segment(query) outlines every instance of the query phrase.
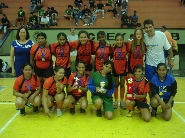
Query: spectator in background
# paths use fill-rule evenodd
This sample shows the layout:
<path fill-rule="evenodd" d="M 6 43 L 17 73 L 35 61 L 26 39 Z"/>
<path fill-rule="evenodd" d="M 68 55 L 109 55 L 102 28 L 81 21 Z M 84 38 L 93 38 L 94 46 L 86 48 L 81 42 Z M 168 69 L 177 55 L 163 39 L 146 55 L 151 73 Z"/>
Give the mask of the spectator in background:
<path fill-rule="evenodd" d="M 92 13 L 91 23 L 90 23 L 92 26 L 97 18 L 97 11 L 95 6 L 92 12 Z"/>
<path fill-rule="evenodd" d="M 123 12 L 121 16 L 121 28 L 125 27 L 124 26 L 125 24 L 128 28 L 129 24 L 129 17 L 128 17 L 126 12 Z"/>
<path fill-rule="evenodd" d="M 22 7 L 19 7 L 18 16 L 18 18 L 16 18 L 14 26 L 15 28 L 17 25 L 17 21 L 19 21 L 21 26 L 24 26 L 25 18 L 25 12 L 24 12 Z"/>
<path fill-rule="evenodd" d="M 84 26 L 90 25 L 91 19 L 91 11 L 86 7 L 88 6 L 84 5 L 84 9 L 82 11 L 82 20 L 84 23 L 83 27 Z M 88 23 L 86 23 L 85 18 L 88 18 Z"/>
<path fill-rule="evenodd" d="M 181 0 L 181 7 L 184 7 L 184 0 Z"/>
<path fill-rule="evenodd" d="M 34 12 L 37 6 L 37 0 L 31 0 L 31 5 L 29 7 L 32 13 L 33 12 Z"/>
<path fill-rule="evenodd" d="M 73 13 L 72 6 L 70 5 L 68 5 L 68 9 L 65 11 L 64 18 L 65 18 L 70 20 L 70 24 L 71 26 L 71 22 L 73 17 Z"/>
<path fill-rule="evenodd" d="M 118 13 L 120 13 L 121 12 L 122 0 L 115 0 L 116 7 L 118 11 Z M 119 15 L 119 14 L 118 14 L 118 15 Z"/>
<path fill-rule="evenodd" d="M 49 16 L 51 20 L 50 21 L 50 25 L 53 26 L 57 26 L 57 21 L 56 21 L 58 18 L 58 12 L 53 8 L 55 7 L 51 7 L 51 9 L 49 13 Z"/>
<path fill-rule="evenodd" d="M 40 25 L 46 27 L 44 28 L 48 28 L 50 26 L 49 22 L 50 24 L 50 20 L 46 13 L 44 13 L 44 14 L 41 18 L 41 20 Z"/>
<path fill-rule="evenodd" d="M 38 9 L 38 23 L 40 23 L 41 17 L 44 15 L 45 11 L 42 7 L 39 11 Z"/>
<path fill-rule="evenodd" d="M 165 34 L 167 39 L 171 46 L 172 44 L 172 37 L 170 33 L 169 32 L 168 30 L 167 32 L 167 27 L 164 25 L 163 24 L 161 31 Z"/>
<path fill-rule="evenodd" d="M 5 34 L 7 29 L 8 28 L 10 27 L 10 23 L 6 15 L 4 14 L 2 14 L 3 18 L 2 16 L 1 21 L 3 28 Z"/>
<path fill-rule="evenodd" d="M 0 2 L 0 15 L 2 12 L 2 8 L 7 8 L 9 7 L 4 4 L 5 3 Z"/>
<path fill-rule="evenodd" d="M 88 8 L 90 9 L 92 7 L 93 9 L 96 5 L 95 4 L 95 0 L 89 0 L 89 4 Z"/>
<path fill-rule="evenodd" d="M 127 12 L 128 2 L 127 4 L 126 0 L 123 0 L 122 4 L 121 5 L 121 10 L 120 15 L 124 12 L 128 13 Z"/>
<path fill-rule="evenodd" d="M 80 7 L 82 6 L 83 1 L 81 0 L 74 0 L 74 3 L 78 8 L 80 11 Z"/>
<path fill-rule="evenodd" d="M 112 6 L 113 3 L 114 5 L 114 0 L 107 0 L 107 2 L 105 6 Z"/>
<path fill-rule="evenodd" d="M 38 12 L 41 8 L 43 8 L 43 3 L 42 5 L 43 1 L 41 0 L 37 0 L 37 7 L 36 8 Z"/>
<path fill-rule="evenodd" d="M 114 19 L 117 13 L 118 15 L 118 12 L 116 8 L 116 5 L 114 4 L 112 4 L 112 9 L 107 9 L 107 12 L 113 12 L 113 17 Z"/>
<path fill-rule="evenodd" d="M 102 14 L 102 18 L 104 18 L 104 11 L 105 13 L 104 7 L 104 3 L 103 5 L 102 0 L 99 0 L 99 3 L 97 5 L 97 10 L 95 11 L 103 13 Z"/>
<path fill-rule="evenodd" d="M 131 17 L 130 15 L 130 28 L 133 28 L 131 27 L 136 26 L 137 28 L 138 20 L 138 16 L 135 14 L 138 12 L 134 11 L 134 13 Z"/>
<path fill-rule="evenodd" d="M 80 11 L 77 7 L 76 4 L 73 8 L 73 17 L 75 20 L 75 25 L 78 26 L 78 18 L 79 20 Z"/>
<path fill-rule="evenodd" d="M 38 17 L 37 16 L 33 14 L 33 12 L 30 13 L 29 22 L 27 24 L 27 28 L 32 28 L 37 24 L 38 26 Z"/>

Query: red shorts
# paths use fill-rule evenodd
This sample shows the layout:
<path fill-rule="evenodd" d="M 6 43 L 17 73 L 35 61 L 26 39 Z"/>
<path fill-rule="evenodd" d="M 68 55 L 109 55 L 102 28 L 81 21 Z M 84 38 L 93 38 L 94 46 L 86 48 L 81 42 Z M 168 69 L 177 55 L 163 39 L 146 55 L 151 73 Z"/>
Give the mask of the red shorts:
<path fill-rule="evenodd" d="M 19 21 L 23 21 L 23 19 L 24 18 L 20 17 L 16 20 Z"/>

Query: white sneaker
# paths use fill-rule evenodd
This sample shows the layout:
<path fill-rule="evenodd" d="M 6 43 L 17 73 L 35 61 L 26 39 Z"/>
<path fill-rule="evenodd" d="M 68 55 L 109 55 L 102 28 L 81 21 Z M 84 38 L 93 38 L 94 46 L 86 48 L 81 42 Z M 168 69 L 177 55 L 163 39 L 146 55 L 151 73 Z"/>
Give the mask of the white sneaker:
<path fill-rule="evenodd" d="M 78 23 L 76 23 L 76 26 L 78 26 Z"/>
<path fill-rule="evenodd" d="M 87 26 L 87 24 L 82 25 L 85 26 Z"/>
<path fill-rule="evenodd" d="M 56 106 L 52 106 L 51 108 L 50 106 L 50 111 L 52 114 L 55 110 Z"/>
<path fill-rule="evenodd" d="M 62 111 L 59 109 L 58 108 L 56 114 L 58 117 L 62 116 Z"/>
<path fill-rule="evenodd" d="M 90 23 L 90 25 L 93 25 L 93 23 Z"/>
<path fill-rule="evenodd" d="M 104 18 L 103 16 L 102 18 Z"/>

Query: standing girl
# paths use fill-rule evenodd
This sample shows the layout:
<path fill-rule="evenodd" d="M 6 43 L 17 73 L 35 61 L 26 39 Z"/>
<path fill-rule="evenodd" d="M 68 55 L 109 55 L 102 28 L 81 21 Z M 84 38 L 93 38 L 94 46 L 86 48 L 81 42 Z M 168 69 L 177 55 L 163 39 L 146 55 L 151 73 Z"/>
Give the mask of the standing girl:
<path fill-rule="evenodd" d="M 112 94 L 114 93 L 115 85 L 114 79 L 112 74 L 111 73 L 112 67 L 113 69 L 113 65 L 112 61 L 108 60 L 103 64 L 103 66 L 102 70 L 97 71 L 93 73 L 88 83 L 88 88 L 92 94 L 92 101 L 94 105 L 97 109 L 96 113 L 97 117 L 101 117 L 102 115 L 101 107 L 103 106 L 104 112 L 105 110 L 105 115 L 108 120 L 111 120 L 113 117 L 113 113 L 114 109 L 113 104 L 113 99 Z"/>
<path fill-rule="evenodd" d="M 53 74 L 53 64 L 51 50 L 50 44 L 48 47 L 47 40 L 46 42 L 47 37 L 45 33 L 41 32 L 42 33 L 37 34 L 37 41 L 38 43 L 33 45 L 33 46 L 30 51 L 30 62 L 33 66 L 34 64 L 34 73 L 40 78 L 41 84 L 41 89 L 46 78 L 48 78 L 52 76 Z M 42 90 L 41 91 L 42 93 Z"/>
<path fill-rule="evenodd" d="M 46 79 L 43 86 L 44 89 L 42 97 L 42 103 L 44 107 L 44 109 L 45 113 L 48 117 L 50 112 L 49 108 L 51 107 L 51 112 L 55 111 L 53 107 L 55 107 L 54 102 L 55 100 L 57 107 L 57 116 L 61 116 L 62 114 L 61 108 L 62 108 L 63 101 L 65 97 L 65 94 L 64 89 L 67 83 L 67 78 L 64 76 L 65 72 L 64 68 L 59 66 L 60 67 L 55 67 L 54 72 L 55 75 L 51 77 Z"/>
<path fill-rule="evenodd" d="M 109 45 L 106 41 L 106 36 L 104 31 L 99 31 L 98 34 L 99 45 L 96 47 L 94 47 L 95 58 L 94 65 L 94 69 L 95 71 L 99 71 L 103 69 L 103 65 L 105 61 L 106 62 L 109 58 L 112 52 L 110 45 L 110 43 Z"/>
<path fill-rule="evenodd" d="M 87 31 L 81 30 L 78 34 L 78 40 L 70 43 L 73 48 L 77 50 L 77 54 L 76 61 L 77 64 L 79 60 L 84 61 L 85 65 L 85 73 L 89 75 L 91 74 L 92 68 L 92 58 L 91 56 L 93 52 L 93 47 L 97 47 L 95 42 L 89 39 L 89 36 Z"/>
<path fill-rule="evenodd" d="M 143 65 L 143 60 L 145 52 L 145 47 L 143 39 L 144 39 L 144 34 L 142 29 L 140 28 L 136 28 L 134 32 L 133 42 L 132 40 L 131 45 L 131 46 L 129 62 L 128 61 L 129 65 L 129 75 L 132 75 L 133 74 L 133 70 L 135 66 L 136 65 L 138 64 Z M 130 43 L 129 41 L 128 44 Z"/>
<path fill-rule="evenodd" d="M 40 94 L 40 82 L 39 78 L 35 75 L 32 74 L 33 70 L 33 66 L 31 64 L 27 63 L 22 66 L 22 68 L 23 74 L 17 78 L 16 79 L 13 88 L 13 95 L 16 96 L 16 101 L 15 103 L 16 107 L 20 109 L 20 115 L 24 116 L 25 114 L 25 104 L 28 103 L 32 103 L 33 105 L 33 112 L 38 112 L 38 106 L 40 105 L 41 101 L 39 94 Z"/>
<path fill-rule="evenodd" d="M 85 63 L 82 61 L 78 61 L 76 65 L 76 67 L 77 71 L 70 75 L 68 82 L 68 86 L 67 89 L 68 95 L 64 102 L 65 107 L 70 107 L 70 114 L 74 115 L 75 113 L 75 103 L 78 102 L 79 102 L 80 106 L 80 113 L 85 113 L 85 109 L 88 107 L 87 94 L 87 90 L 88 92 L 87 86 L 89 78 L 89 75 L 85 74 Z"/>
<path fill-rule="evenodd" d="M 138 64 L 134 67 L 133 71 L 134 75 L 133 90 L 133 98 L 135 99 L 128 99 L 125 101 L 125 105 L 129 110 L 127 117 L 132 117 L 133 112 L 134 110 L 134 106 L 138 106 L 137 107 L 141 112 L 142 117 L 146 122 L 150 121 L 151 115 L 150 111 L 149 110 L 149 106 L 148 106 L 146 97 L 148 92 L 149 92 L 149 84 L 147 80 L 143 77 L 143 66 Z"/>
<path fill-rule="evenodd" d="M 152 95 L 151 101 L 151 105 L 153 109 L 152 110 L 152 116 L 156 116 L 157 112 L 157 108 L 160 104 L 162 108 L 162 115 L 165 120 L 168 121 L 171 119 L 172 113 L 172 109 L 174 102 L 174 100 L 173 100 L 177 92 L 177 83 L 174 77 L 171 75 L 167 73 L 167 67 L 165 63 L 158 63 L 156 71 L 158 72 L 152 78 L 150 86 Z"/>
<path fill-rule="evenodd" d="M 116 87 L 114 95 L 115 100 L 114 104 L 114 108 L 117 109 L 118 107 L 118 88 L 120 88 L 120 106 L 122 109 L 126 109 L 123 102 L 124 98 L 125 88 L 125 78 L 127 75 L 128 66 L 126 65 L 128 64 L 127 61 L 128 48 L 127 47 L 123 42 L 124 41 L 123 36 L 122 34 L 118 33 L 117 35 L 116 33 L 115 39 L 114 54 L 113 58 L 114 62 L 113 75 L 115 79 L 116 85 Z"/>
<path fill-rule="evenodd" d="M 72 49 L 68 41 L 67 42 L 67 38 L 66 34 L 61 32 L 61 34 L 60 32 L 57 36 L 58 42 L 53 43 L 51 47 L 51 50 L 52 52 L 55 56 L 56 57 L 55 66 L 61 66 L 65 68 L 65 75 L 68 79 L 71 73 L 70 57 L 70 52 Z"/>

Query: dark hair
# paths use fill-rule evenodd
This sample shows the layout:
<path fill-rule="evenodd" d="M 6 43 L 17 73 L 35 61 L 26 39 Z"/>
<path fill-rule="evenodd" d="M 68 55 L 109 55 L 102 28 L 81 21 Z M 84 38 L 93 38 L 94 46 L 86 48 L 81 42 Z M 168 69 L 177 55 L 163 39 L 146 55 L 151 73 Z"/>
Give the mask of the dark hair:
<path fill-rule="evenodd" d="M 30 37 L 29 33 L 27 28 L 23 26 L 21 26 L 17 31 L 16 38 L 17 40 L 21 40 L 20 39 L 19 33 L 21 29 L 25 29 L 26 33 L 26 39 L 27 41 Z"/>
<path fill-rule="evenodd" d="M 106 78 L 107 76 L 108 84 L 108 89 L 112 89 L 113 84 L 112 86 L 113 82 L 112 75 L 110 71 L 108 74 L 107 72 Z M 113 67 L 113 62 L 109 60 L 108 60 L 104 62 L 104 65 L 109 65 L 110 64 L 113 70 L 114 65 Z"/>
<path fill-rule="evenodd" d="M 124 39 L 124 35 L 120 33 L 118 33 L 115 35 L 115 39 L 117 39 L 118 35 L 119 36 L 123 37 L 121 38 Z"/>
<path fill-rule="evenodd" d="M 164 25 L 161 27 L 165 30 L 167 30 L 167 27 Z"/>
<path fill-rule="evenodd" d="M 143 66 L 139 64 L 136 64 L 133 69 L 133 73 L 135 73 L 137 69 L 141 69 L 143 72 Z"/>
<path fill-rule="evenodd" d="M 54 7 L 51 7 L 51 10 L 54 10 Z"/>
<path fill-rule="evenodd" d="M 21 7 L 19 7 L 19 9 L 24 9 Z"/>
<path fill-rule="evenodd" d="M 46 40 L 47 39 L 47 35 L 43 32 L 41 32 L 37 34 L 37 39 L 39 36 L 43 36 Z"/>
<path fill-rule="evenodd" d="M 87 31 L 83 30 L 82 30 L 78 33 L 78 37 L 81 37 L 79 36 L 83 33 L 85 33 L 89 39 L 89 35 Z"/>
<path fill-rule="evenodd" d="M 30 66 L 33 70 L 33 66 L 29 63 L 26 63 L 22 65 L 22 71 L 26 66 Z"/>
<path fill-rule="evenodd" d="M 85 65 L 85 62 L 81 60 L 80 60 L 76 62 L 76 68 L 80 62 L 81 63 Z"/>
<path fill-rule="evenodd" d="M 146 24 L 152 24 L 152 26 L 154 26 L 153 21 L 151 19 L 147 19 L 143 22 L 144 28 Z"/>
<path fill-rule="evenodd" d="M 103 31 L 99 31 L 97 34 L 99 39 L 100 35 L 105 36 L 106 36 L 106 33 Z"/>
<path fill-rule="evenodd" d="M 160 66 L 164 66 L 167 71 L 167 65 L 164 63 L 160 63 L 158 64 L 156 69 L 158 70 Z"/>
<path fill-rule="evenodd" d="M 67 37 L 65 33 L 62 32 L 58 33 L 57 38 L 58 40 L 60 36 L 63 36 L 66 40 L 67 42 Z"/>
<path fill-rule="evenodd" d="M 130 38 L 134 36 L 134 34 L 130 34 Z"/>
<path fill-rule="evenodd" d="M 64 67 L 60 66 L 55 66 L 54 71 L 54 72 L 58 72 L 61 68 L 62 69 L 65 71 Z"/>

